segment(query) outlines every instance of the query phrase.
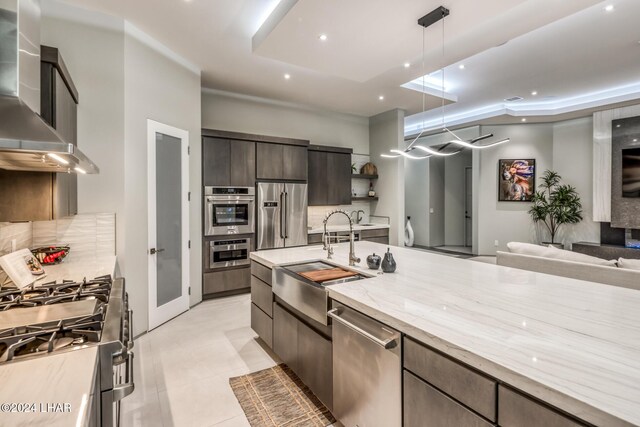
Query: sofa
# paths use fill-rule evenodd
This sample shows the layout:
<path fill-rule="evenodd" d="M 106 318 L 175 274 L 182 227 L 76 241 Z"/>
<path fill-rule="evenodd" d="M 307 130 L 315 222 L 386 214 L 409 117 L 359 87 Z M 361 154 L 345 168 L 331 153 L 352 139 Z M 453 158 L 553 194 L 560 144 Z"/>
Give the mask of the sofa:
<path fill-rule="evenodd" d="M 599 283 L 633 289 L 640 290 L 640 260 L 633 260 L 620 258 L 616 260 L 607 260 L 561 249 L 519 242 L 511 242 L 507 245 L 509 252 L 497 251 L 497 265 L 515 268 Z"/>

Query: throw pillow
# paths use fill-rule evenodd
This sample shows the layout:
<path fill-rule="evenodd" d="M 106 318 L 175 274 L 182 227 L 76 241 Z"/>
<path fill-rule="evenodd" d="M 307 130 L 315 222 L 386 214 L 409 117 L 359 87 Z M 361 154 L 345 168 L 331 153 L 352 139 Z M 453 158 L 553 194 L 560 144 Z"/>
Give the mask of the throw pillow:
<path fill-rule="evenodd" d="M 578 262 L 613 267 L 617 266 L 617 260 L 607 260 L 600 258 L 587 255 L 571 251 L 559 249 L 550 245 L 549 247 L 550 252 L 549 257 L 551 258 L 568 261 Z"/>
<path fill-rule="evenodd" d="M 619 258 L 618 261 L 618 267 L 628 269 L 636 270 L 640 270 L 640 259 L 629 259 Z"/>

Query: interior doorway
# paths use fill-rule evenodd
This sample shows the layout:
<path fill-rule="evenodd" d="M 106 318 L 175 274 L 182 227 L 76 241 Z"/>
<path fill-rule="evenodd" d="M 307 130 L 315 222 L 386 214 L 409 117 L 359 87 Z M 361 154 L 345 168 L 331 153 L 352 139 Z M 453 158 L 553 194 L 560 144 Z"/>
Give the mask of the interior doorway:
<path fill-rule="evenodd" d="M 189 253 L 188 232 L 189 228 L 188 167 L 188 131 L 180 129 L 150 120 L 148 120 L 148 215 L 149 227 L 148 231 L 149 257 L 149 330 L 154 328 L 189 309 L 189 286 L 188 279 Z"/>
<path fill-rule="evenodd" d="M 473 208 L 472 175 L 472 167 L 465 167 L 465 247 L 472 247 L 472 237 L 473 233 L 472 226 Z"/>

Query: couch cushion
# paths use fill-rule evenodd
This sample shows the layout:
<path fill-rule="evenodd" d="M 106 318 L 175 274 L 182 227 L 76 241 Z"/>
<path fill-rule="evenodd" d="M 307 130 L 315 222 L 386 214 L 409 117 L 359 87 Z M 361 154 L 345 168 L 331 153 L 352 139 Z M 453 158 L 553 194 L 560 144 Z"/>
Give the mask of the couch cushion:
<path fill-rule="evenodd" d="M 548 257 L 551 253 L 547 246 L 542 246 L 534 244 L 519 242 L 507 242 L 507 247 L 511 253 L 514 253 L 524 255 L 529 255 L 543 257 Z"/>
<path fill-rule="evenodd" d="M 640 270 L 640 259 L 629 259 L 619 258 L 618 261 L 618 267 L 628 269 L 636 270 Z"/>
<path fill-rule="evenodd" d="M 549 255 L 548 257 L 561 260 L 586 263 L 605 266 L 616 267 L 618 262 L 615 260 L 607 260 L 600 258 L 587 255 L 580 253 L 559 249 L 553 246 L 549 246 Z"/>

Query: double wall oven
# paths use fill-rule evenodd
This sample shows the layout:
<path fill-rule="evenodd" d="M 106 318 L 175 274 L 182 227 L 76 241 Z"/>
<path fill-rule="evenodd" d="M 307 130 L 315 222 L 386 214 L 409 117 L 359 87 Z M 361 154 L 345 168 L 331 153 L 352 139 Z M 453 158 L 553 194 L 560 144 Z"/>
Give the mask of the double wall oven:
<path fill-rule="evenodd" d="M 255 187 L 213 187 L 205 187 L 205 219 L 204 223 L 205 245 L 204 250 L 205 270 L 213 270 L 246 266 L 250 264 L 249 255 L 252 249 L 252 239 L 255 228 Z"/>

